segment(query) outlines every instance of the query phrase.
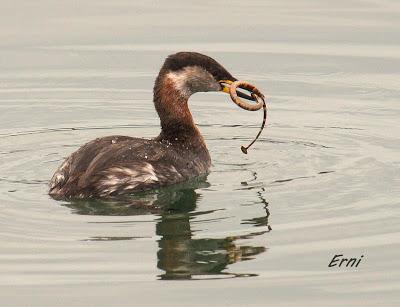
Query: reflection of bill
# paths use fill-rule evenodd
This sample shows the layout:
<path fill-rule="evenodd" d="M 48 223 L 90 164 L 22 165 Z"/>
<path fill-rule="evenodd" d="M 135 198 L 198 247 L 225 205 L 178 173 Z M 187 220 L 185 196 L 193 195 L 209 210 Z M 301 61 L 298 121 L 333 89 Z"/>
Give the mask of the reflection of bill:
<path fill-rule="evenodd" d="M 182 279 L 236 277 L 254 276 L 256 274 L 237 274 L 226 271 L 228 265 L 240 261 L 250 260 L 256 255 L 265 251 L 265 247 L 261 246 L 239 245 L 234 241 L 241 239 L 247 239 L 269 232 L 268 218 L 269 214 L 266 202 L 265 205 L 266 214 L 261 217 L 243 220 L 241 224 L 251 224 L 255 226 L 267 226 L 267 230 L 252 233 L 240 236 L 233 236 L 222 238 L 205 238 L 199 239 L 193 238 L 191 227 L 191 221 L 197 213 L 193 213 L 200 195 L 194 190 L 209 185 L 206 181 L 203 180 L 177 187 L 169 187 L 158 191 L 135 196 L 128 199 L 103 201 L 95 200 L 79 200 L 64 204 L 73 209 L 74 213 L 86 215 L 117 215 L 121 216 L 151 214 L 160 215 L 156 225 L 156 234 L 161 237 L 158 242 L 159 249 L 157 253 L 158 259 L 157 267 L 165 272 L 158 277 L 162 279 Z M 130 239 L 134 237 L 93 237 L 88 240 L 116 240 Z"/>

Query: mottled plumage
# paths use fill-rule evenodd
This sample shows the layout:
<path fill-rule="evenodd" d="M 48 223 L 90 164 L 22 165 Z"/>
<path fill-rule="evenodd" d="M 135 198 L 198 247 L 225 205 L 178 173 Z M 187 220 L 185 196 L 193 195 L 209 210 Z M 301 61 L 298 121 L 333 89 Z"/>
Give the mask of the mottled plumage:
<path fill-rule="evenodd" d="M 110 136 L 96 139 L 84 145 L 68 157 L 55 173 L 50 182 L 50 189 L 49 194 L 56 199 L 70 198 L 105 197 L 112 197 L 181 182 L 193 177 L 206 174 L 211 166 L 211 160 L 204 140 L 194 122 L 188 107 L 188 99 L 193 93 L 203 91 L 215 91 L 222 90 L 218 80 L 236 80 L 220 65 L 214 60 L 204 55 L 190 52 L 183 52 L 168 56 L 156 80 L 154 88 L 154 104 L 160 118 L 161 126 L 161 134 L 154 139 L 150 140 L 125 136 Z"/>

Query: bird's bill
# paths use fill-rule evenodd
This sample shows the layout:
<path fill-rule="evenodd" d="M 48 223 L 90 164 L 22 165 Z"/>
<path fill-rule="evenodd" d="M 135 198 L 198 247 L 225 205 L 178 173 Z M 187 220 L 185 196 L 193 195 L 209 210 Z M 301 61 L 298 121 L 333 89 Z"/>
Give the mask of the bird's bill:
<path fill-rule="evenodd" d="M 230 94 L 230 85 L 234 82 L 230 80 L 221 80 L 217 82 L 221 85 L 221 90 L 219 90 L 228 94 Z"/>
<path fill-rule="evenodd" d="M 230 85 L 235 81 L 227 80 L 221 80 L 217 82 L 221 85 L 221 92 L 226 92 L 224 93 L 230 94 Z M 248 100 L 255 101 L 255 98 L 242 92 L 238 91 L 237 90 L 237 95 L 242 98 L 244 98 Z"/>

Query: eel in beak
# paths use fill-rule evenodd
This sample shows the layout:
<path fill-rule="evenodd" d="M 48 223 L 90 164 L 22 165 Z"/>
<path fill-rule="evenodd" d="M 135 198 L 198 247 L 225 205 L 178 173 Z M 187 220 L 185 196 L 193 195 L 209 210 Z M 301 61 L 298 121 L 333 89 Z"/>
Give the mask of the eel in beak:
<path fill-rule="evenodd" d="M 254 140 L 247 146 L 241 146 L 241 151 L 245 154 L 247 154 L 248 149 L 253 145 L 260 135 L 263 130 L 265 126 L 267 115 L 267 110 L 265 100 L 265 96 L 253 85 L 244 81 L 219 80 L 221 87 L 221 91 L 230 94 L 232 101 L 241 108 L 250 111 L 256 111 L 263 108 L 263 121 L 259 131 Z M 250 96 L 242 92 L 237 90 L 237 88 L 241 88 L 250 92 Z M 238 97 L 257 102 L 255 104 L 253 103 L 246 102 Z"/>

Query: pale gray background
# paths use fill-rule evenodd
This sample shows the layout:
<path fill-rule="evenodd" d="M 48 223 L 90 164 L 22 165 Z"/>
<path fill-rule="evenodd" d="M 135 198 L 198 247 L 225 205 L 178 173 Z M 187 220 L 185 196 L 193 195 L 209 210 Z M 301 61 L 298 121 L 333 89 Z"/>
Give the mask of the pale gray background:
<path fill-rule="evenodd" d="M 400 145 L 400 1 L 256 1 L 40 1 L 0 1 L 0 305 L 5 306 L 177 306 L 199 305 L 218 306 L 312 306 L 395 306 L 400 297 L 399 155 Z M 86 141 L 102 135 L 121 134 L 151 137 L 158 133 L 158 121 L 151 102 L 153 81 L 165 56 L 179 50 L 194 50 L 212 55 L 237 77 L 254 83 L 266 93 L 270 110 L 268 127 L 247 157 L 238 149 L 256 134 L 262 115 L 239 110 L 223 94 L 196 94 L 191 101 L 191 108 L 213 156 L 214 166 L 208 180 L 211 186 L 197 191 L 201 196 L 191 223 L 195 238 L 225 238 L 243 236 L 235 241 L 237 245 L 267 247 L 266 251 L 249 260 L 229 265 L 224 271 L 231 274 L 250 273 L 257 277 L 193 281 L 160 281 L 157 276 L 163 272 L 157 268 L 158 236 L 154 233 L 158 215 L 118 217 L 81 215 L 48 197 L 46 183 L 63 158 Z M 328 269 L 329 260 L 338 252 L 353 257 L 365 256 L 358 269 Z M 266 215 L 262 199 L 268 201 L 270 233 L 266 226 L 248 222 Z M 105 242 L 91 239 L 99 237 L 140 238 Z"/>

